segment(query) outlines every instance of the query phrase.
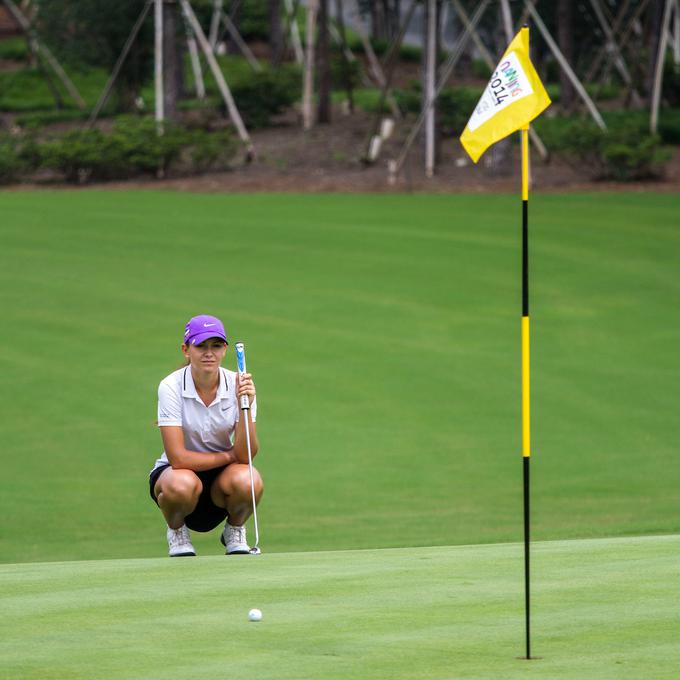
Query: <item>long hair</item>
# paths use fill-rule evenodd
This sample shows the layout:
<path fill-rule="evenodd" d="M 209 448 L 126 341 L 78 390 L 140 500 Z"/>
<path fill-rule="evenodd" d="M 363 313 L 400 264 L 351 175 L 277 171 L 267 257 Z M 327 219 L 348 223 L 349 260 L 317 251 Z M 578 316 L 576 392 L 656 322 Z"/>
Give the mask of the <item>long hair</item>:
<path fill-rule="evenodd" d="M 190 360 L 186 357 L 185 357 L 183 362 L 179 367 L 178 365 L 178 369 L 183 368 L 189 365 L 190 365 Z"/>

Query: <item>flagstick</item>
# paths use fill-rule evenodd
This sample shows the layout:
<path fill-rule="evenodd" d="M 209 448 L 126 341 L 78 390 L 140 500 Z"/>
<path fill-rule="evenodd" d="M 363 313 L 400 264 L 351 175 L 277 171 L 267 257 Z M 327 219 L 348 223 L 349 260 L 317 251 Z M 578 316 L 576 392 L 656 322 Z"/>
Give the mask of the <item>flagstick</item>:
<path fill-rule="evenodd" d="M 530 348 L 529 285 L 528 205 L 530 168 L 529 163 L 529 123 L 550 105 L 551 101 L 530 59 L 529 52 L 529 28 L 525 25 L 513 39 L 500 62 L 460 138 L 462 145 L 475 163 L 489 146 L 521 129 L 522 187 L 522 305 L 521 328 L 521 431 L 523 466 L 525 581 L 526 653 L 526 659 L 531 660 L 530 617 Z M 529 85 L 524 91 L 522 85 L 517 85 L 522 81 Z"/>
<path fill-rule="evenodd" d="M 522 369 L 521 373 L 522 391 L 522 445 L 523 467 L 524 511 L 525 591 L 526 645 L 526 659 L 531 659 L 530 646 L 530 489 L 529 481 L 530 477 L 530 397 L 529 308 L 528 248 L 528 204 L 529 182 L 529 124 L 521 129 L 522 175 L 522 308 L 521 333 L 521 359 Z"/>

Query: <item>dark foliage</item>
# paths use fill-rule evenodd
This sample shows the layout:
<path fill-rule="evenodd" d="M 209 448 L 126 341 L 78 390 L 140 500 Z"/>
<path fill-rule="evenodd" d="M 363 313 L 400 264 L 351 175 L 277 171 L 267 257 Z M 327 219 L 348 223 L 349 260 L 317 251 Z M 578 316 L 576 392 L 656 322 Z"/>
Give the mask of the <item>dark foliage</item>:
<path fill-rule="evenodd" d="M 274 71 L 265 71 L 253 74 L 252 77 L 233 86 L 232 91 L 235 100 L 246 125 L 252 128 L 265 126 L 270 123 L 272 117 L 282 112 L 300 97 L 301 80 L 299 70 L 295 67 L 285 67 Z"/>
<path fill-rule="evenodd" d="M 575 164 L 596 179 L 610 179 L 618 181 L 627 181 L 660 177 L 663 173 L 663 167 L 670 157 L 669 152 L 662 147 L 662 141 L 660 135 L 652 135 L 642 126 L 639 116 L 623 115 L 607 117 L 608 131 L 602 131 L 592 120 L 583 118 L 542 118 L 534 125 L 549 149 Z"/>
<path fill-rule="evenodd" d="M 173 170 L 183 173 L 192 173 L 227 168 L 237 148 L 232 135 L 229 131 L 211 132 L 166 124 L 163 135 L 157 135 L 154 120 L 125 116 L 118 119 L 112 131 L 107 133 L 97 129 L 87 130 L 76 130 L 39 142 L 32 136 L 0 139 L 0 181 L 7 183 L 19 180 L 24 175 L 39 169 L 49 169 L 61 173 L 67 181 L 81 183 L 94 180 L 124 179 L 141 175 L 164 175 Z"/>

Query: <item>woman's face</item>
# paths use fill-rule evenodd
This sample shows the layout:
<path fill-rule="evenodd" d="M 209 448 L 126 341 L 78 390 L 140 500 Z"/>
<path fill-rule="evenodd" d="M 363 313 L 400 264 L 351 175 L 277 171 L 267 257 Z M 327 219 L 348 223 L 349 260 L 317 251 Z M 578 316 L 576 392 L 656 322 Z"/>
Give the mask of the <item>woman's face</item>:
<path fill-rule="evenodd" d="M 218 338 L 211 338 L 197 345 L 183 345 L 182 349 L 185 356 L 189 361 L 193 369 L 201 371 L 216 371 L 220 365 L 226 353 L 227 347 L 226 343 L 222 340 Z"/>

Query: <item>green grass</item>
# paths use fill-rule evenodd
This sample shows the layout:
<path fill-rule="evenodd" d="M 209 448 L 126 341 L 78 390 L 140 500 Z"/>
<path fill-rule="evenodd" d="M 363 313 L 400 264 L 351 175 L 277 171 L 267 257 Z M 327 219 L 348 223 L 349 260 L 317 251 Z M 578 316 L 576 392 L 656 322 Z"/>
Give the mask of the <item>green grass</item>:
<path fill-rule="evenodd" d="M 0 73 L 0 110 L 26 113 L 30 112 L 51 111 L 56 108 L 55 100 L 44 74 L 38 69 L 27 67 L 19 70 Z M 85 102 L 88 108 L 93 108 L 102 91 L 108 75 L 103 69 L 92 69 L 82 70 L 68 69 L 68 75 Z M 61 95 L 63 102 L 63 111 L 77 110 L 77 105 L 70 96 L 63 85 L 54 75 L 50 73 L 53 83 Z"/>
<path fill-rule="evenodd" d="M 375 88 L 361 88 L 354 89 L 352 93 L 353 97 L 354 105 L 358 108 L 371 113 L 375 112 L 378 108 L 380 101 L 380 91 Z M 341 89 L 338 89 L 332 92 L 332 99 L 334 103 L 339 104 L 347 99 L 347 92 Z M 387 105 L 383 105 L 383 110 L 388 111 Z"/>
<path fill-rule="evenodd" d="M 180 560 L 160 559 L 0 565 L 3 612 L 0 648 L 5 678 L 53 678 L 188 678 L 225 677 L 236 673 L 266 679 L 474 679 L 616 680 L 620 678 L 675 679 L 680 662 L 680 648 L 677 644 L 680 536 L 541 543 L 534 547 L 532 642 L 533 661 L 521 659 L 525 652 L 522 579 L 522 549 L 519 544 L 339 552 L 265 554 L 256 558 L 205 557 Z M 249 623 L 246 612 L 254 606 L 264 611 L 261 623 Z"/>
<path fill-rule="evenodd" d="M 64 63 L 64 68 L 85 102 L 86 108 L 81 110 L 58 78 L 50 71 L 51 80 L 61 96 L 61 108 L 58 107 L 43 71 L 18 62 L 16 70 L 0 72 L 0 110 L 17 114 L 14 122 L 21 127 L 38 128 L 57 123 L 82 121 L 87 119 L 102 93 L 110 75 L 107 69 Z M 252 80 L 253 70 L 244 57 L 229 55 L 216 57 L 231 88 L 236 88 Z M 204 100 L 186 98 L 177 103 L 180 110 L 203 109 L 220 109 L 224 105 L 215 80 L 204 62 L 203 72 L 207 95 Z M 11 38 L 6 40 L 0 40 L 0 58 L 21 62 L 26 60 L 26 41 L 22 38 Z M 142 86 L 139 92 L 145 111 L 154 111 L 154 86 L 152 78 Z M 117 88 L 114 88 L 99 118 L 105 118 L 121 112 Z M 194 81 L 189 54 L 184 59 L 184 75 L 187 92 L 194 93 Z M 270 68 L 267 62 L 261 62 L 265 71 Z"/>
<path fill-rule="evenodd" d="M 161 448 L 155 421 L 157 383 L 181 363 L 179 345 L 186 318 L 198 313 L 220 314 L 232 339 L 244 338 L 259 397 L 260 466 L 267 486 L 260 512 L 263 547 L 269 552 L 488 543 L 521 538 L 521 470 L 519 428 L 520 205 L 516 196 L 207 195 L 89 191 L 0 193 L 2 251 L 0 265 L 3 444 L 0 508 L 3 521 L 1 561 L 16 562 L 161 556 L 165 553 L 164 522 L 147 496 L 146 476 Z M 677 508 L 680 375 L 677 358 L 680 335 L 680 197 L 629 192 L 616 194 L 535 195 L 531 202 L 531 271 L 534 536 L 538 539 L 670 533 L 680 530 Z M 195 537 L 201 556 L 219 553 L 215 534 Z"/>
<path fill-rule="evenodd" d="M 14 60 L 17 61 L 26 60 L 28 57 L 28 46 L 25 38 L 17 36 L 0 40 L 0 59 L 10 61 Z"/>
<path fill-rule="evenodd" d="M 17 70 L 0 73 L 0 111 L 20 113 L 18 123 L 23 124 L 46 124 L 87 117 L 97 102 L 103 91 L 110 74 L 105 69 L 88 67 L 74 68 L 66 63 L 65 69 L 87 105 L 87 109 L 84 113 L 80 111 L 60 81 L 54 75 L 50 75 L 63 100 L 63 107 L 57 111 L 55 100 L 44 75 L 40 70 L 26 66 Z M 230 55 L 218 56 L 218 61 L 227 81 L 232 88 L 240 85 L 252 78 L 253 70 L 244 58 Z M 217 85 L 207 66 L 203 63 L 203 73 L 207 93 L 216 105 L 222 102 Z M 139 90 L 147 110 L 154 110 L 154 84 L 150 81 Z M 184 65 L 184 73 L 188 91 L 193 92 L 193 74 L 187 54 Z M 111 115 L 118 106 L 115 88 L 102 115 Z M 200 102 L 189 99 L 195 107 Z M 265 70 L 269 66 L 263 63 Z"/>

